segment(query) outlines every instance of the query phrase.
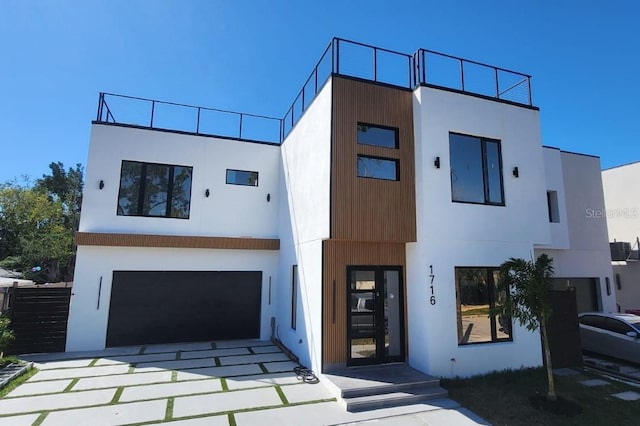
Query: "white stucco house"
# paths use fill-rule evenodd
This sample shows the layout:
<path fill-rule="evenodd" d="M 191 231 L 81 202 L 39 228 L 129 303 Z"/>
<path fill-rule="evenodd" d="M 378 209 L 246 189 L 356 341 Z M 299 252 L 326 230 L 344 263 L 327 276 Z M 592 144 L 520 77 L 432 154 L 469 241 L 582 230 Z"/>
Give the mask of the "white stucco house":
<path fill-rule="evenodd" d="M 613 279 L 605 219 L 585 216 L 585 209 L 604 209 L 599 158 L 542 146 L 538 108 L 532 104 L 530 76 L 421 49 L 410 55 L 334 38 L 282 120 L 228 112 L 234 124 L 220 119 L 220 110 L 103 94 L 92 126 L 66 350 L 86 350 L 125 345 L 240 338 L 277 338 L 314 372 L 325 373 L 357 365 L 402 362 L 437 377 L 468 376 L 496 370 L 542 365 L 540 338 L 520 326 L 488 315 L 488 308 L 506 297 L 495 290 L 497 267 L 510 257 L 531 258 L 545 251 L 554 258 L 558 287 L 575 287 L 580 310 L 616 310 L 615 289 L 606 285 Z M 361 63 L 348 53 L 358 48 L 375 60 Z"/>
<path fill-rule="evenodd" d="M 618 310 L 622 312 L 630 311 L 640 314 L 640 191 L 640 161 L 603 170 L 602 175 L 606 209 L 592 213 L 606 218 L 610 243 Z"/>

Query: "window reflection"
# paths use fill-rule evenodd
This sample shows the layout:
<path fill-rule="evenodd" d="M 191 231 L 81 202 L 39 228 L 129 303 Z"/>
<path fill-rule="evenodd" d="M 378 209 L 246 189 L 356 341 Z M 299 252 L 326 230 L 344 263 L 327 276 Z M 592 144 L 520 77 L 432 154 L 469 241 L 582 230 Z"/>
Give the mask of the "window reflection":
<path fill-rule="evenodd" d="M 398 171 L 398 160 L 388 159 L 358 155 L 357 160 L 357 172 L 359 177 L 372 178 L 386 180 L 399 180 Z"/>

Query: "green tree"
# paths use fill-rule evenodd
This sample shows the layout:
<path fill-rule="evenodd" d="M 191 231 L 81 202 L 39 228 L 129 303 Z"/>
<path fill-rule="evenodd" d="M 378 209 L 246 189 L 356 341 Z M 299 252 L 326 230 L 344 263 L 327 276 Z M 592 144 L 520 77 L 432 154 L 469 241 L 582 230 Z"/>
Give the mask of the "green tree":
<path fill-rule="evenodd" d="M 497 315 L 508 315 L 518 320 L 520 324 L 531 331 L 540 330 L 545 360 L 548 385 L 547 399 L 553 401 L 557 398 L 555 388 L 548 337 L 548 322 L 552 312 L 550 294 L 554 272 L 553 265 L 553 259 L 544 253 L 534 261 L 529 261 L 519 258 L 511 258 L 500 266 L 500 278 L 498 284 L 498 288 L 507 292 L 510 296 L 500 305 L 493 309 L 493 313 Z"/>
<path fill-rule="evenodd" d="M 76 164 L 75 168 L 70 168 L 66 171 L 62 162 L 53 162 L 48 166 L 51 170 L 51 175 L 44 175 L 36 181 L 34 189 L 47 194 L 50 200 L 60 202 L 63 208 L 64 218 L 66 227 L 74 232 L 78 230 L 79 221 L 82 201 L 83 181 L 83 168 L 81 164 Z"/>

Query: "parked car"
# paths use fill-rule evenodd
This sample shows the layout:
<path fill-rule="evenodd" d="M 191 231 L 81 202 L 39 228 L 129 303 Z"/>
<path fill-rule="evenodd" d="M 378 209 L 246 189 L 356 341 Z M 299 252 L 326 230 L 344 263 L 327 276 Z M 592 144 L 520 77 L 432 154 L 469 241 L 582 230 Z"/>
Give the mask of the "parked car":
<path fill-rule="evenodd" d="M 611 314 L 599 312 L 586 312 L 579 315 L 579 322 L 581 341 L 583 350 L 616 358 L 640 364 L 640 316 L 631 314 L 615 313 Z"/>

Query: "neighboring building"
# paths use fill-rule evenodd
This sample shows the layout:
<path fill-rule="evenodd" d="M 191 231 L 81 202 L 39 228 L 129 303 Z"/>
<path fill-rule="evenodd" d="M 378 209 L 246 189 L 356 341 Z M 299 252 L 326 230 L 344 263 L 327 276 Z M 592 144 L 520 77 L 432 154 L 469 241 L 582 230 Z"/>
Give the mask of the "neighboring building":
<path fill-rule="evenodd" d="M 608 236 L 610 243 L 618 309 L 621 313 L 630 310 L 640 314 L 640 257 L 639 253 L 640 235 L 640 162 L 632 163 L 603 170 L 602 173 L 606 210 L 594 212 L 601 217 L 606 217 L 608 228 Z"/>
<path fill-rule="evenodd" d="M 67 344 L 67 350 L 101 349 L 108 346 L 238 338 L 277 338 L 313 370 L 327 373 L 347 366 L 401 361 L 434 376 L 468 376 L 489 371 L 542 365 L 540 337 L 507 319 L 488 317 L 489 307 L 506 296 L 495 291 L 497 267 L 510 257 L 531 258 L 544 250 L 554 256 L 556 273 L 595 309 L 614 311 L 616 298 L 603 284 L 612 277 L 604 220 L 591 220 L 583 214 L 585 208 L 603 208 L 599 159 L 541 146 L 538 108 L 531 104 L 529 76 L 424 50 L 408 55 L 334 38 L 283 120 L 239 114 L 235 134 L 210 116 L 223 117 L 219 111 L 102 94 L 91 136 Z M 132 111 L 150 113 L 145 122 L 125 116 Z M 359 62 L 357 48 L 371 54 L 374 61 Z"/>

